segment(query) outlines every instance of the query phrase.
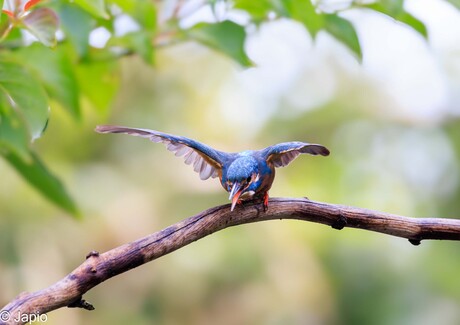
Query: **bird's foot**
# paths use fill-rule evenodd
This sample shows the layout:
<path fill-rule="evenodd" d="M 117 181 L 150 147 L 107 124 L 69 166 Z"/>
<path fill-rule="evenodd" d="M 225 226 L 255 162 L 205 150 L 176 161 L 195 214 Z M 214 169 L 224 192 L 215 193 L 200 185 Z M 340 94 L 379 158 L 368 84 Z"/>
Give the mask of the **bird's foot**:
<path fill-rule="evenodd" d="M 264 212 L 266 212 L 268 208 L 268 204 L 269 198 L 268 192 L 267 191 L 264 195 L 263 204 L 263 208 Z"/>

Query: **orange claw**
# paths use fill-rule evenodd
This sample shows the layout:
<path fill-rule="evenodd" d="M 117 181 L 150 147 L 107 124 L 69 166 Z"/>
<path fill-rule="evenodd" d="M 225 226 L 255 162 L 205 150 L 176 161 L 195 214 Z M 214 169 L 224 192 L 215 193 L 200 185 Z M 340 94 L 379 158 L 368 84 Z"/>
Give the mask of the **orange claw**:
<path fill-rule="evenodd" d="M 265 192 L 264 197 L 264 201 L 263 203 L 265 211 L 267 208 L 268 210 L 268 205 L 269 197 L 268 192 Z"/>

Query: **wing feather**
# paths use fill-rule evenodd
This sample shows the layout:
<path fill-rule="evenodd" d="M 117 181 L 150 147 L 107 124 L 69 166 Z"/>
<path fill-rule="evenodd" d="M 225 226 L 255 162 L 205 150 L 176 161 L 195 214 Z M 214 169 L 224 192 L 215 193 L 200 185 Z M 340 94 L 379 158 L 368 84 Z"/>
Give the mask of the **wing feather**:
<path fill-rule="evenodd" d="M 188 152 L 185 159 L 185 163 L 188 165 L 189 165 L 196 160 L 197 156 L 196 158 L 197 154 L 194 152 L 196 151 L 190 150 L 189 153 Z"/>
<path fill-rule="evenodd" d="M 208 179 L 211 175 L 210 171 L 211 171 L 209 164 L 205 164 L 202 168 L 200 172 L 199 173 L 200 179 Z"/>
<path fill-rule="evenodd" d="M 202 166 L 202 165 L 204 162 L 204 160 L 202 159 L 196 159 L 194 162 L 194 171 L 197 171 L 195 172 L 200 173 Z"/>
<path fill-rule="evenodd" d="M 96 127 L 96 131 L 100 133 L 120 133 L 147 138 L 156 143 L 163 143 L 169 151 L 171 151 L 178 157 L 183 156 L 185 164 L 193 164 L 194 169 L 203 181 L 211 177 L 214 178 L 220 176 L 222 172 L 223 161 L 226 157 L 224 152 L 215 150 L 206 145 L 194 140 L 157 131 L 153 130 L 133 128 L 118 126 L 102 125 Z"/>
<path fill-rule="evenodd" d="M 176 156 L 181 157 L 179 156 L 183 156 L 189 151 L 191 151 L 191 149 L 186 146 L 182 146 L 182 147 L 178 149 L 175 153 Z"/>
<path fill-rule="evenodd" d="M 295 159 L 301 154 L 321 155 L 326 156 L 330 154 L 329 150 L 325 147 L 321 145 L 317 144 L 312 144 L 301 142 L 287 142 L 275 145 L 262 150 L 262 155 L 267 161 L 271 163 L 276 167 L 283 167 L 287 165 Z"/>

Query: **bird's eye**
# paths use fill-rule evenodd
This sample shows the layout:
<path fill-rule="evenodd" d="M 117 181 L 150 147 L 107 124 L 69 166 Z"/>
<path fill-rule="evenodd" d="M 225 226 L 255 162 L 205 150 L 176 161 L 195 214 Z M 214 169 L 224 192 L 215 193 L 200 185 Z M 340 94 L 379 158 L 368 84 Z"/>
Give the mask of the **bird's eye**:
<path fill-rule="evenodd" d="M 251 181 L 251 177 L 247 177 L 246 181 L 249 183 Z"/>

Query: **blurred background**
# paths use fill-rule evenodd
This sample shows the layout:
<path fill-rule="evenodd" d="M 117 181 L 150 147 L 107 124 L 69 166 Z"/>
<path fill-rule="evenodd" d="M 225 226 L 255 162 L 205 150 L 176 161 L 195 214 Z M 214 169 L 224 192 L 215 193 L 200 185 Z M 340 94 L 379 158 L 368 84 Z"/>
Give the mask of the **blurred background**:
<path fill-rule="evenodd" d="M 43 198 L 4 161 L 0 159 L 0 302 L 2 306 L 23 291 L 36 291 L 51 285 L 79 265 L 90 250 L 102 252 L 155 232 L 212 206 L 227 203 L 228 196 L 216 180 L 201 181 L 196 173 L 162 146 L 143 139 L 119 135 L 100 135 L 92 131 L 97 124 L 116 124 L 153 129 L 194 138 L 223 151 L 258 149 L 275 143 L 296 140 L 323 144 L 331 150 L 329 158 L 301 156 L 288 167 L 278 170 L 271 197 L 308 197 L 314 200 L 373 209 L 413 217 L 460 218 L 459 154 L 460 150 L 460 12 L 443 0 L 410 0 L 404 7 L 426 25 L 429 35 L 428 41 L 406 26 L 386 16 L 363 10 L 349 10 L 342 14 L 355 25 L 364 55 L 361 64 L 347 48 L 326 33 L 319 33 L 314 41 L 300 23 L 285 19 L 265 23 L 249 34 L 244 47 L 255 66 L 246 69 L 224 56 L 192 41 L 157 50 L 154 67 L 135 56 L 125 56 L 118 68 L 121 78 L 105 115 L 97 114 L 83 101 L 83 119 L 78 123 L 61 109 L 51 109 L 48 129 L 34 146 L 48 166 L 62 179 L 81 210 L 82 220 L 75 220 Z M 49 313 L 47 324 L 460 324 L 460 245 L 452 241 L 427 241 L 416 247 L 403 239 L 347 228 L 341 231 L 313 223 L 286 220 L 246 225 L 221 231 L 150 263 L 116 277 L 94 288 L 83 297 L 97 308 L 92 312 L 65 308 Z M 206 6 L 182 21 L 185 26 L 213 14 Z M 94 45 L 101 41 L 101 35 L 92 34 Z"/>

